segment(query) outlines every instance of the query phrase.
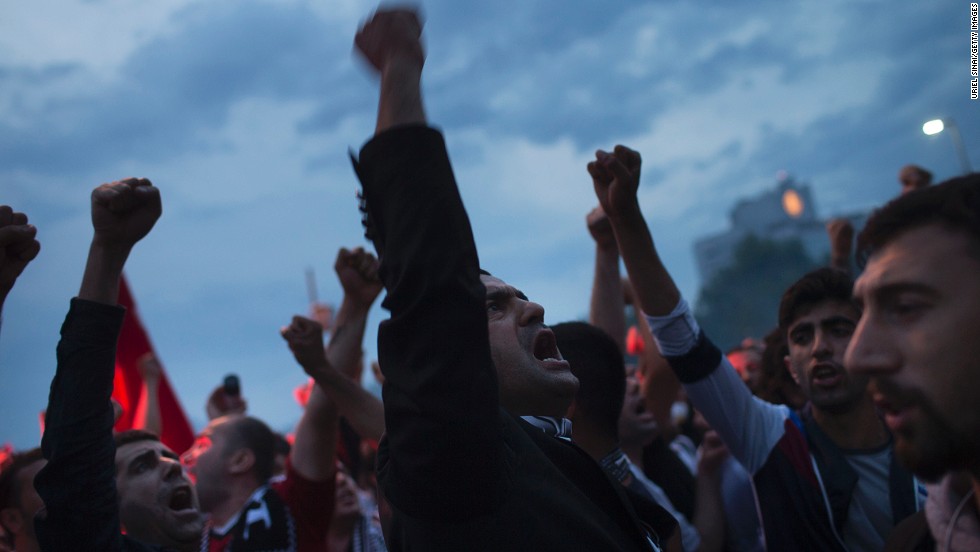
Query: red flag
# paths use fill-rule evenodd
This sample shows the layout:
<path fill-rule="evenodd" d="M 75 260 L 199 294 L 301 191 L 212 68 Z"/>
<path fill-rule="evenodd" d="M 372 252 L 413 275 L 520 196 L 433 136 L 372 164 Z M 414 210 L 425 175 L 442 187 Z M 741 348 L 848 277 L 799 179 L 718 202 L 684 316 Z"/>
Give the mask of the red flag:
<path fill-rule="evenodd" d="M 141 323 L 125 277 L 121 276 L 118 303 L 127 309 L 117 346 L 113 396 L 123 407 L 123 413 L 115 425 L 116 432 L 132 429 L 142 386 L 142 380 L 137 366 L 139 357 L 154 350 Z M 161 441 L 180 455 L 192 445 L 194 438 L 193 430 L 161 366 L 161 377 L 159 387 L 159 401 L 161 413 L 162 429 Z"/>

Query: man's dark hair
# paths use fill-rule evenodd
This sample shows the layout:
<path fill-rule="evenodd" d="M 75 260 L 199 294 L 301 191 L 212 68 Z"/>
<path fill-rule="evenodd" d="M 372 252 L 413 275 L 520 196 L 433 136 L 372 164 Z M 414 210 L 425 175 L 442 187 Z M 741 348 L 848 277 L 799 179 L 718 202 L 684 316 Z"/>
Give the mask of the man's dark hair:
<path fill-rule="evenodd" d="M 572 373 L 579 379 L 579 388 L 575 398 L 576 412 L 583 415 L 618 439 L 618 422 L 624 399 L 625 389 L 625 374 L 624 357 L 615 341 L 603 330 L 583 322 L 565 322 L 552 327 L 556 337 L 558 348 L 563 358 L 569 362 Z"/>
<path fill-rule="evenodd" d="M 755 394 L 762 399 L 773 404 L 784 404 L 794 408 L 799 406 L 791 403 L 788 391 L 799 388 L 786 368 L 785 358 L 789 353 L 786 333 L 778 328 L 773 328 L 764 338 L 765 347 L 760 364 L 760 373 Z"/>
<path fill-rule="evenodd" d="M 276 436 L 265 423 L 255 418 L 247 416 L 242 416 L 229 419 L 227 452 L 242 448 L 246 448 L 252 451 L 255 458 L 255 472 L 257 480 L 262 484 L 266 483 L 273 475 L 275 458 L 276 442 Z"/>
<path fill-rule="evenodd" d="M 282 435 L 278 433 L 274 433 L 275 441 L 274 454 L 279 455 L 287 456 L 290 454 L 292 446 L 286 438 Z"/>
<path fill-rule="evenodd" d="M 14 453 L 9 461 L 0 466 L 0 510 L 6 508 L 19 506 L 21 488 L 18 478 L 19 471 L 38 461 L 43 460 L 42 452 L 40 448 L 36 448 L 21 452 Z"/>
<path fill-rule="evenodd" d="M 938 224 L 949 230 L 964 233 L 971 237 L 978 257 L 980 257 L 980 172 L 948 180 L 937 185 L 920 189 L 898 197 L 874 212 L 859 235 L 857 243 L 857 259 L 859 267 L 864 267 L 870 255 L 907 230 L 930 224 Z"/>
<path fill-rule="evenodd" d="M 118 433 L 114 435 L 114 440 L 116 449 L 120 448 L 121 446 L 136 442 L 149 440 L 150 441 L 160 441 L 159 437 L 154 433 L 140 429 L 130 429 Z"/>
<path fill-rule="evenodd" d="M 852 297 L 853 281 L 847 273 L 838 269 L 827 267 L 822 267 L 808 273 L 791 285 L 784 293 L 781 299 L 778 317 L 779 329 L 784 335 L 795 320 L 817 305 L 828 301 L 852 304 L 859 313 L 861 309 Z"/>

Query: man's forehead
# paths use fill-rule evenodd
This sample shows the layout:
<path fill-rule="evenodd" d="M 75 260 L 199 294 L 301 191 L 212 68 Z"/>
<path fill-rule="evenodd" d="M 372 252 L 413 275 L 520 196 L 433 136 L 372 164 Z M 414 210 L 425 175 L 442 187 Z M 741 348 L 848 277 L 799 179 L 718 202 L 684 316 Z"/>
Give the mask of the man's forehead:
<path fill-rule="evenodd" d="M 176 454 L 168 447 L 160 441 L 147 439 L 124 444 L 118 447 L 116 451 L 116 462 L 124 464 L 125 462 L 142 454 L 148 451 L 158 452 L 161 456 L 176 457 Z"/>
<path fill-rule="evenodd" d="M 920 226 L 913 227 L 899 234 L 872 253 L 867 262 L 864 272 L 857 280 L 854 287 L 854 297 L 865 300 L 874 290 L 895 284 L 923 283 L 945 272 L 953 259 L 962 258 L 975 263 L 980 263 L 975 254 L 974 244 L 968 236 L 961 232 L 951 231 L 938 224 L 928 224 Z"/>
<path fill-rule="evenodd" d="M 502 292 L 516 296 L 527 301 L 526 295 L 522 291 L 498 278 L 493 276 L 485 275 L 480 276 L 482 282 L 487 290 L 488 295 Z"/>
<path fill-rule="evenodd" d="M 855 305 L 848 302 L 836 300 L 826 300 L 801 308 L 793 321 L 789 326 L 788 332 L 792 332 L 795 328 L 805 325 L 812 325 L 835 319 L 844 318 L 856 323 L 860 317 L 860 313 Z"/>

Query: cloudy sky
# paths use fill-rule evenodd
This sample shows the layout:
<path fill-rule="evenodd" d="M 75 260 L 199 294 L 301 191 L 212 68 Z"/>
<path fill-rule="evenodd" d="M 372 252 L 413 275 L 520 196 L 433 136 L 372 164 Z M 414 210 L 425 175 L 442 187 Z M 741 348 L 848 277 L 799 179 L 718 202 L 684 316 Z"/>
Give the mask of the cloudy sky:
<path fill-rule="evenodd" d="M 91 233 L 87 201 L 92 186 L 127 176 L 150 177 L 163 193 L 164 216 L 131 256 L 127 272 L 142 318 L 189 415 L 201 427 L 206 394 L 228 372 L 239 373 L 253 413 L 286 430 L 299 414 L 290 390 L 303 379 L 276 330 L 308 305 L 303 270 L 314 267 L 322 300 L 340 299 L 331 265 L 339 247 L 363 244 L 347 150 L 360 147 L 373 130 L 377 82 L 351 53 L 352 34 L 376 4 L 354 0 L 36 0 L 8 1 L 0 17 L 0 201 L 29 214 L 43 247 L 6 302 L 0 347 L 0 439 L 24 448 L 38 442 L 37 415 L 46 402 L 60 323 L 78 286 Z M 689 299 L 700 289 L 691 248 L 696 237 L 724 230 L 733 201 L 773 186 L 781 169 L 812 185 L 820 216 L 873 207 L 897 192 L 896 172 L 904 163 L 919 163 L 943 180 L 961 171 L 947 133 L 927 138 L 919 129 L 926 119 L 952 116 L 959 124 L 973 163 L 980 163 L 980 102 L 970 100 L 969 2 L 838 1 L 793 5 L 783 2 L 648 2 L 563 0 L 424 1 L 428 55 L 424 85 L 430 120 L 444 129 L 484 265 L 545 305 L 551 323 L 584 316 L 587 311 L 593 249 L 583 219 L 595 200 L 584 166 L 596 148 L 624 142 L 644 154 L 642 203 L 666 261 Z M 375 331 L 369 330 L 368 355 L 373 357 Z M 377 307 L 370 325 L 385 318 Z"/>

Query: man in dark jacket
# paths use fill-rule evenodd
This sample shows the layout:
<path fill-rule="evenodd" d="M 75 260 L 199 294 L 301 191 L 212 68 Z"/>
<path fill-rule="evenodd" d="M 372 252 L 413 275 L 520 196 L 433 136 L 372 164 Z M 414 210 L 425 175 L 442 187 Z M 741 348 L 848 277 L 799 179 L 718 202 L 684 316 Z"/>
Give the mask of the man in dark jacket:
<path fill-rule="evenodd" d="M 93 191 L 91 205 L 94 233 L 80 289 L 63 324 L 57 351 L 58 365 L 48 402 L 42 448 L 47 463 L 33 481 L 45 507 L 35 521 L 37 539 L 43 550 L 198 550 L 205 519 L 199 508 L 193 486 L 183 471 L 176 454 L 149 434 L 116 446 L 112 432 L 114 417 L 110 400 L 114 371 L 116 343 L 125 310 L 117 305 L 119 278 L 133 246 L 151 230 L 162 211 L 159 192 L 148 180 L 132 178 L 99 186 Z"/>
<path fill-rule="evenodd" d="M 375 242 L 387 295 L 384 305 L 392 314 L 379 330 L 379 359 L 383 374 L 386 433 L 379 450 L 379 482 L 394 511 L 387 541 L 391 550 L 660 550 L 660 533 L 641 523 L 631 498 L 583 451 L 560 437 L 566 425 L 561 420 L 576 391 L 578 383 L 558 351 L 554 335 L 543 323 L 544 309 L 503 280 L 480 273 L 476 249 L 440 133 L 427 126 L 419 85 L 425 56 L 420 41 L 421 25 L 411 10 L 378 11 L 358 32 L 355 45 L 382 78 L 376 135 L 362 150 L 356 169 L 363 185 L 368 236 Z M 532 417 L 545 431 L 521 418 Z"/>

